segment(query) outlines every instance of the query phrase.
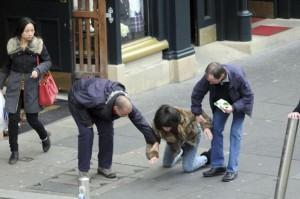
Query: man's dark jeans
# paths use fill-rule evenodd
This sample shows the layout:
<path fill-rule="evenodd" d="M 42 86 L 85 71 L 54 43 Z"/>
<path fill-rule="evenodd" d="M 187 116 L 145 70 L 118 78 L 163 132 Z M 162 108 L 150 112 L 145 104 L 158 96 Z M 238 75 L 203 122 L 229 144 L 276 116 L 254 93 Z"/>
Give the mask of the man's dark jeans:
<path fill-rule="evenodd" d="M 81 114 L 84 112 L 88 115 L 88 111 L 78 106 L 73 100 L 69 95 L 69 108 L 72 115 L 77 125 L 79 131 L 78 140 L 78 167 L 80 171 L 89 171 L 90 167 L 90 163 L 92 155 L 92 150 L 94 135 L 93 126 L 91 125 L 95 124 L 97 128 L 99 137 L 98 167 L 110 169 L 112 164 L 113 148 L 113 138 L 114 132 L 113 125 L 113 121 L 107 121 L 100 118 L 91 118 L 92 123 L 89 125 L 87 125 L 87 122 L 82 120 Z"/>

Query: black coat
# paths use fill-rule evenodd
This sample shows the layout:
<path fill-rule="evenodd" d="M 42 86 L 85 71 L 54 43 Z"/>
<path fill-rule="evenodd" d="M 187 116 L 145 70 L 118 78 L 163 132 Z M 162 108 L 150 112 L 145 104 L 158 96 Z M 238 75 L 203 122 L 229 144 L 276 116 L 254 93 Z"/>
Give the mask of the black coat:
<path fill-rule="evenodd" d="M 7 86 L 5 98 L 6 98 L 5 109 L 7 112 L 14 113 L 17 111 L 17 107 L 19 100 L 21 88 L 21 82 L 24 81 L 24 109 L 26 113 L 35 113 L 40 112 L 41 108 L 38 102 L 38 90 L 39 78 L 34 79 L 30 77 L 33 70 L 37 71 L 40 77 L 51 68 L 51 60 L 46 48 L 43 43 L 42 39 L 36 37 L 29 43 L 27 48 L 24 51 L 20 46 L 20 42 L 18 38 L 14 37 L 9 40 L 7 45 L 8 61 L 5 65 L 1 66 L 0 71 L 0 88 L 2 89 L 4 85 L 6 78 L 7 80 Z M 39 60 L 39 64 L 37 64 L 37 56 Z"/>

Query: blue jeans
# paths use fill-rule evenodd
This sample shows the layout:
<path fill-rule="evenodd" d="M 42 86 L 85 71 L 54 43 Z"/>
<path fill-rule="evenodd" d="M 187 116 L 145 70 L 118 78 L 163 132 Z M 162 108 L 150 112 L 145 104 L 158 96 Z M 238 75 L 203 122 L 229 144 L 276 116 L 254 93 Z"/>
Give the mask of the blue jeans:
<path fill-rule="evenodd" d="M 207 158 L 204 156 L 197 155 L 197 151 L 200 140 L 200 134 L 198 134 L 197 139 L 195 146 L 189 145 L 191 144 L 186 143 L 182 145 L 183 155 L 183 159 L 182 163 L 184 172 L 192 172 L 198 169 L 202 166 L 207 162 Z M 169 167 L 167 168 L 173 167 L 176 163 L 177 162 L 173 160 L 176 158 L 176 154 L 179 154 L 177 153 L 173 154 L 175 153 L 171 150 L 171 148 L 169 144 L 167 144 L 164 152 L 163 165 L 165 167 Z"/>
<path fill-rule="evenodd" d="M 211 163 L 213 168 L 220 167 L 224 166 L 224 162 L 223 141 L 223 132 L 225 124 L 228 118 L 229 114 L 223 113 L 220 109 L 216 109 L 213 114 L 213 139 L 211 145 Z M 233 112 L 233 117 L 230 132 L 230 145 L 229 158 L 227 168 L 227 172 L 237 172 L 238 168 L 238 163 L 240 151 L 241 138 L 242 132 L 243 122 L 246 114 L 239 112 Z"/>

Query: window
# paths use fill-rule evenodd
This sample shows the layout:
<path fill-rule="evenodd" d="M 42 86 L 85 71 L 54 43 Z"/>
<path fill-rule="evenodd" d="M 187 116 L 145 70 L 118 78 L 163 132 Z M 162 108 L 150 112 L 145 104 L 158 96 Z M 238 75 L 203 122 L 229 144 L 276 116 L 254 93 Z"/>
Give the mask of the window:
<path fill-rule="evenodd" d="M 134 40 L 139 39 L 145 36 L 146 36 L 146 30 L 144 6 L 144 0 L 120 0 L 120 20 L 121 38 L 122 44 L 127 43 Z"/>

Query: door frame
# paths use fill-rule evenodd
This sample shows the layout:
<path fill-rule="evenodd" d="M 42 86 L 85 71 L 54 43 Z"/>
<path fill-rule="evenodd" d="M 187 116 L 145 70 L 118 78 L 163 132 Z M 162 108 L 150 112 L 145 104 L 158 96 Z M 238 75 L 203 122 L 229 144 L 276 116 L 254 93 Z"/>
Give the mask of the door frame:
<path fill-rule="evenodd" d="M 76 0 L 78 1 L 78 9 L 74 8 L 74 3 L 73 6 L 72 16 L 73 36 L 73 42 L 74 62 L 73 77 L 77 79 L 83 76 L 95 76 L 105 78 L 107 77 L 107 39 L 106 16 L 106 0 Z M 89 4 L 92 1 L 93 5 Z"/>
<path fill-rule="evenodd" d="M 211 25 L 216 24 L 216 14 L 215 16 L 216 11 L 216 7 L 215 0 L 191 0 L 191 27 L 192 41 L 194 45 L 199 46 L 201 45 L 200 37 L 200 35 L 201 37 L 199 29 L 207 27 Z"/>

